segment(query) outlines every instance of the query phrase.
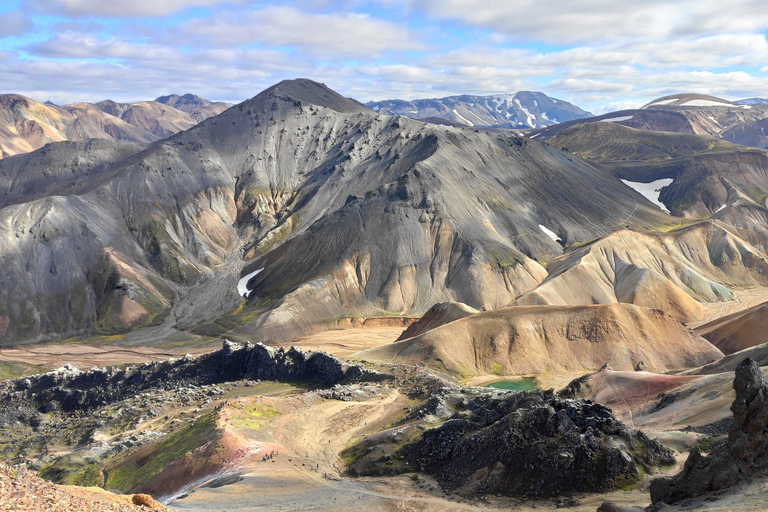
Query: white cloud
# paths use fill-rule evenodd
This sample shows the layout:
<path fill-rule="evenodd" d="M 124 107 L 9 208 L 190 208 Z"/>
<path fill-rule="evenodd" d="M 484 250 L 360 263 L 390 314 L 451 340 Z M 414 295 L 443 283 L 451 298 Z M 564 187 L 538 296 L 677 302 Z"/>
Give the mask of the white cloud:
<path fill-rule="evenodd" d="M 43 12 L 55 12 L 73 16 L 81 16 L 86 17 L 93 16 L 116 17 L 120 18 L 165 16 L 192 7 L 211 6 L 224 3 L 239 3 L 243 0 L 37 0 L 33 3 L 37 9 Z"/>
<path fill-rule="evenodd" d="M 202 37 L 216 45 L 242 45 L 257 43 L 275 47 L 285 46 L 301 48 L 306 51 L 316 53 L 350 54 L 374 56 L 386 51 L 417 50 L 425 48 L 407 28 L 388 21 L 374 18 L 367 15 L 342 12 L 327 14 L 309 14 L 292 7 L 280 6 L 247 12 L 227 13 L 204 19 L 194 19 L 180 26 L 181 33 L 189 37 Z"/>
<path fill-rule="evenodd" d="M 456 21 L 475 26 L 490 28 L 500 33 L 520 39 L 532 38 L 541 41 L 560 43 L 594 42 L 635 38 L 660 39 L 720 33 L 762 30 L 768 27 L 768 13 L 762 0 L 731 0 L 726 6 L 720 0 L 646 0 L 638 2 L 618 2 L 611 0 L 574 1 L 570 0 L 517 0 L 513 2 L 489 2 L 485 0 L 411 0 L 403 2 L 413 8 L 422 9 L 431 17 Z"/>
<path fill-rule="evenodd" d="M 176 59 L 181 55 L 178 49 L 143 43 L 135 43 L 113 37 L 108 39 L 104 39 L 93 35 L 76 32 L 66 32 L 45 41 L 31 45 L 28 49 L 38 55 L 47 57 L 60 58 L 106 58 L 129 59 L 134 58 L 164 60 Z"/>
<path fill-rule="evenodd" d="M 32 24 L 24 13 L 18 11 L 8 12 L 9 13 L 0 14 L 0 37 L 14 36 L 22 34 L 28 31 L 32 28 Z"/>

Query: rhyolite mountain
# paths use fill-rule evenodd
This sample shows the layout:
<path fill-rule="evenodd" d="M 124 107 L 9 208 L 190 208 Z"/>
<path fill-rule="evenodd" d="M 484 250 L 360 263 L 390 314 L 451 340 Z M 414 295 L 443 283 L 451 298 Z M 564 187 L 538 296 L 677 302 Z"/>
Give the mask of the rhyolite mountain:
<path fill-rule="evenodd" d="M 522 129 L 540 128 L 577 119 L 588 118 L 593 115 L 566 101 L 550 97 L 540 92 L 521 91 L 513 94 L 484 96 L 464 95 L 433 99 L 401 100 L 386 100 L 366 103 L 367 106 L 381 114 L 398 115 L 437 122 L 444 120 L 468 126 L 475 126 Z"/>
<path fill-rule="evenodd" d="M 345 315 L 422 314 L 438 301 L 457 300 L 476 308 L 498 308 L 533 289 L 548 276 L 542 263 L 562 253 L 564 246 L 584 243 L 626 227 L 646 231 L 674 225 L 673 220 L 613 176 L 546 144 L 502 133 L 484 133 L 382 115 L 315 82 L 296 79 L 275 85 L 257 96 L 168 139 L 144 145 L 103 140 L 59 143 L 0 161 L 0 340 L 6 344 L 72 335 L 124 332 L 143 326 L 159 325 L 153 335 L 159 339 L 181 328 L 213 336 L 232 330 L 231 335 L 265 340 L 292 336 Z M 245 305 L 235 289 L 240 276 L 264 268 L 247 283 L 249 298 Z"/>
<path fill-rule="evenodd" d="M 191 93 L 187 93 L 181 96 L 174 94 L 159 97 L 155 99 L 155 102 L 168 105 L 178 110 L 188 113 L 194 119 L 199 122 L 219 114 L 232 105 L 222 102 L 212 102 Z"/>
<path fill-rule="evenodd" d="M 51 142 L 70 140 L 77 141 L 93 138 L 112 140 L 122 140 L 144 143 L 156 141 L 192 127 L 199 122 L 222 112 L 230 106 L 224 103 L 213 103 L 192 95 L 163 97 L 164 102 L 150 101 L 131 103 L 119 103 L 109 100 L 93 103 L 79 103 L 70 105 L 58 106 L 50 102 L 40 103 L 17 94 L 0 95 L 0 158 L 31 151 Z"/>

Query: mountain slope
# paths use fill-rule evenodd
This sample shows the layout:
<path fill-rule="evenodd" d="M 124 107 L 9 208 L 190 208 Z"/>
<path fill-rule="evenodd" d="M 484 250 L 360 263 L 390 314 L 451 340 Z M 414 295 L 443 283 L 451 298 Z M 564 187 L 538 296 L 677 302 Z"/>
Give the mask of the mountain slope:
<path fill-rule="evenodd" d="M 165 335 L 177 327 L 207 334 L 223 333 L 245 323 L 233 335 L 281 340 L 348 314 L 422 313 L 437 301 L 458 300 L 477 308 L 503 306 L 547 277 L 537 260 L 559 255 L 564 243 L 588 241 L 626 225 L 648 230 L 669 222 L 664 214 L 647 205 L 620 181 L 547 145 L 518 138 L 426 124 L 402 118 L 379 116 L 362 105 L 307 79 L 281 83 L 216 117 L 127 157 L 122 146 L 102 147 L 103 157 L 93 158 L 88 148 L 66 143 L 0 162 L 1 189 L 7 191 L 0 204 L 0 222 L 5 222 L 0 317 L 7 326 L 0 336 L 5 342 L 84 332 L 118 332 L 161 322 Z M 57 161 L 77 160 L 76 176 L 65 179 L 50 170 L 49 151 L 57 151 Z M 251 299 L 243 310 L 236 286 L 239 276 L 264 268 L 247 283 Z M 541 226 L 556 233 L 562 242 L 555 241 Z"/>
<path fill-rule="evenodd" d="M 663 234 L 641 234 L 629 231 L 620 231 L 585 246 L 577 248 L 550 262 L 547 268 L 549 277 L 534 290 L 517 298 L 517 304 L 578 305 L 625 302 L 647 307 L 658 308 L 683 321 L 692 321 L 700 318 L 703 312 L 699 303 L 732 300 L 732 295 L 727 286 L 751 286 L 768 284 L 768 258 L 760 251 L 713 220 Z"/>
<path fill-rule="evenodd" d="M 539 128 L 567 121 L 591 116 L 591 114 L 567 102 L 550 97 L 540 92 L 521 91 L 511 95 L 474 96 L 470 95 L 454 96 L 436 99 L 422 99 L 410 101 L 398 100 L 387 100 L 367 103 L 366 105 L 381 114 L 390 115 L 400 115 L 416 119 L 439 118 L 469 126 L 488 126 L 510 128 Z"/>
<path fill-rule="evenodd" d="M 696 329 L 697 333 L 710 341 L 728 355 L 768 342 L 768 335 L 766 329 L 768 325 L 768 303 L 763 303 L 748 309 L 720 318 L 701 326 Z"/>
<path fill-rule="evenodd" d="M 632 370 L 641 361 L 650 369 L 661 372 L 669 369 L 698 366 L 722 358 L 722 352 L 661 311 L 624 304 L 575 307 L 534 306 L 504 308 L 470 315 L 412 338 L 356 353 L 352 357 L 364 360 L 426 365 L 466 377 L 485 374 L 503 375 L 571 372 L 597 369 L 607 362 L 617 369 Z"/>

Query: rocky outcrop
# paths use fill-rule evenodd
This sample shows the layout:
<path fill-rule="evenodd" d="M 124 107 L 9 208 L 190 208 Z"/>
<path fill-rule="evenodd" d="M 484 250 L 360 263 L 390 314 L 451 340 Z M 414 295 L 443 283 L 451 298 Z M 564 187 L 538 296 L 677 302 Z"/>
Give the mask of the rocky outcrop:
<path fill-rule="evenodd" d="M 652 482 L 650 489 L 653 504 L 661 502 L 670 503 L 731 487 L 750 478 L 768 474 L 768 385 L 757 363 L 748 357 L 736 369 L 733 387 L 736 393 L 736 397 L 731 408 L 733 415 L 733 422 L 728 435 L 728 442 L 707 456 L 702 455 L 698 448 L 694 448 L 687 460 L 681 473 L 675 476 L 657 479 Z"/>
<path fill-rule="evenodd" d="M 597 492 L 626 485 L 637 481 L 641 475 L 640 467 L 646 468 L 675 462 L 670 452 L 641 432 L 630 429 L 614 417 L 606 407 L 589 401 L 561 399 L 550 392 L 517 392 L 498 399 L 492 395 L 481 395 L 467 404 L 468 414 L 450 420 L 438 428 L 426 431 L 421 441 L 414 447 L 416 459 L 422 471 L 433 474 L 443 486 L 452 490 L 475 482 L 483 475 L 479 488 L 486 492 L 525 497 L 549 497 L 580 492 Z"/>
<path fill-rule="evenodd" d="M 46 413 L 55 410 L 69 411 L 78 410 L 85 411 L 147 391 L 173 389 L 184 386 L 213 384 L 245 379 L 316 382 L 327 386 L 362 376 L 365 371 L 360 365 L 350 365 L 335 357 L 321 352 L 310 353 L 294 348 L 277 350 L 259 343 L 242 345 L 225 341 L 222 349 L 194 358 L 189 355 L 181 359 L 149 363 L 124 369 L 114 368 L 96 368 L 83 372 L 70 365 L 44 374 L 7 381 L 0 386 L 0 404 L 22 404 Z M 3 410 L 11 407 L 0 407 L 0 415 Z"/>
<path fill-rule="evenodd" d="M 639 480 L 643 470 L 674 462 L 671 452 L 641 432 L 629 428 L 614 417 L 608 408 L 587 400 L 569 400 L 558 397 L 550 391 L 516 392 L 477 388 L 438 391 L 401 426 L 363 440 L 352 452 L 360 454 L 350 467 L 350 473 L 357 475 L 381 475 L 418 470 L 434 476 L 443 488 L 461 494 L 489 493 L 530 498 L 565 496 L 579 492 L 598 492 L 631 484 Z M 418 438 L 409 430 L 410 426 L 433 422 L 435 418 L 447 420 L 439 426 L 424 431 L 418 441 L 397 447 L 398 440 Z"/>

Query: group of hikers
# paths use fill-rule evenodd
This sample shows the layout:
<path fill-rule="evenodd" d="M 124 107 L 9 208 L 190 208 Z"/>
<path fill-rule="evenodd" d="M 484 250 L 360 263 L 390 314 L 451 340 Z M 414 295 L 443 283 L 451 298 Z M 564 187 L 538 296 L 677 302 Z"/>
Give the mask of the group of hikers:
<path fill-rule="evenodd" d="M 278 452 L 273 450 L 268 454 L 265 453 L 262 458 L 262 459 L 265 463 L 266 461 L 271 459 L 275 456 L 278 455 Z"/>

